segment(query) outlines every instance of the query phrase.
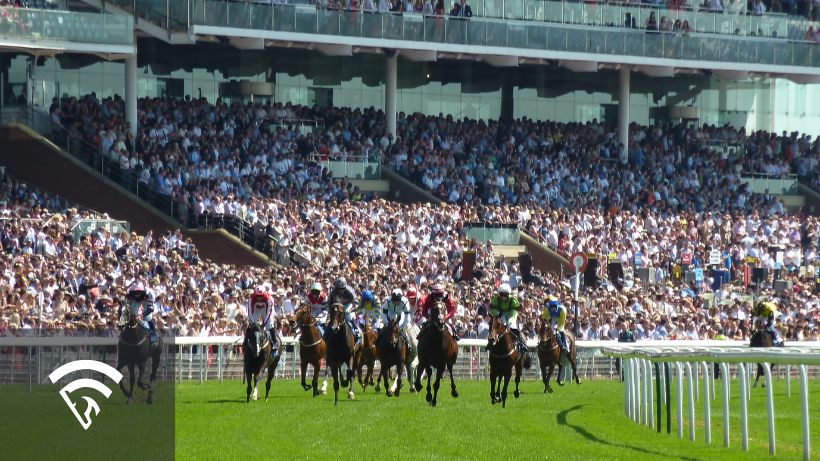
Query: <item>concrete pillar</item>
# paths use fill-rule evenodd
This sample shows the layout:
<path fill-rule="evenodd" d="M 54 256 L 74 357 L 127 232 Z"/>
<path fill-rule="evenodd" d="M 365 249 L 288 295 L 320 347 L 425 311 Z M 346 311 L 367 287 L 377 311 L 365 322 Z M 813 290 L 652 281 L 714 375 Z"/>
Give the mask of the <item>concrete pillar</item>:
<path fill-rule="evenodd" d="M 625 66 L 621 66 L 619 73 L 619 95 L 618 118 L 618 139 L 625 147 L 628 151 L 629 145 L 629 128 L 630 118 L 629 114 L 630 94 L 630 69 Z"/>
<path fill-rule="evenodd" d="M 135 55 L 125 60 L 125 110 L 126 120 L 130 125 L 131 134 L 135 136 L 137 131 L 137 57 Z"/>
<path fill-rule="evenodd" d="M 388 132 L 393 135 L 394 140 L 396 135 L 396 117 L 397 113 L 396 108 L 397 78 L 397 57 L 395 53 L 386 57 L 385 66 L 385 110 Z"/>
<path fill-rule="evenodd" d="M 511 123 L 514 116 L 514 107 L 513 84 L 511 72 L 508 70 L 504 70 L 501 85 L 501 110 L 500 119 L 506 123 Z"/>

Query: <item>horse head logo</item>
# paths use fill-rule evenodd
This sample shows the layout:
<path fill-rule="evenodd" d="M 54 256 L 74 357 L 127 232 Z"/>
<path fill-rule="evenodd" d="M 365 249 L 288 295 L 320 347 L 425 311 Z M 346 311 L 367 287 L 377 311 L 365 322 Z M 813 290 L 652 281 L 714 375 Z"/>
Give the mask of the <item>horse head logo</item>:
<path fill-rule="evenodd" d="M 87 396 L 82 396 L 88 406 L 81 415 L 77 408 L 77 404 L 72 401 L 69 394 L 83 388 L 91 388 L 102 394 L 106 399 L 110 397 L 112 391 L 105 385 L 98 381 L 83 378 L 71 382 L 62 388 L 59 392 L 71 411 L 85 431 L 93 424 L 91 413 L 93 411 L 95 416 L 100 413 L 100 408 L 95 400 Z M 53 371 L 49 376 L 50 381 L 55 384 L 63 377 L 73 372 L 87 370 L 96 371 L 107 376 L 118 384 L 124 376 L 113 367 L 101 362 L 90 360 L 78 360 L 66 364 Z"/>

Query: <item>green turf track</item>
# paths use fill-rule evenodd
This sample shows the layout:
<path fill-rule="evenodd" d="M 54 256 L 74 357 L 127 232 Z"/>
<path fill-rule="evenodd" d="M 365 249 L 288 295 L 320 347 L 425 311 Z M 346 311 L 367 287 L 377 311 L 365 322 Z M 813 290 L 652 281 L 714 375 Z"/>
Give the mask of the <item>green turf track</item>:
<path fill-rule="evenodd" d="M 404 460 L 465 459 L 469 460 L 550 459 L 566 460 L 715 459 L 802 459 L 802 436 L 798 380 L 792 380 L 792 398 L 786 398 L 784 380 L 775 384 L 777 457 L 769 458 L 764 388 L 753 389 L 749 410 L 750 450 L 745 454 L 740 448 L 739 406 L 737 381 L 732 379 L 731 404 L 731 448 L 723 449 L 722 386 L 718 380 L 717 399 L 712 402 L 712 446 L 705 445 L 703 427 L 703 401 L 696 402 L 697 440 L 690 443 L 687 429 L 683 440 L 677 439 L 675 406 L 673 401 L 673 435 L 661 434 L 632 422 L 623 415 L 623 385 L 614 381 L 586 381 L 579 386 L 567 385 L 546 396 L 540 383 L 532 381 L 522 383 L 523 396 L 517 400 L 510 394 L 506 409 L 490 404 L 488 382 L 459 381 L 460 395 L 456 400 L 449 395 L 449 385 L 442 385 L 437 408 L 430 408 L 422 396 L 405 392 L 398 398 L 387 398 L 383 393 L 376 395 L 371 388 L 363 395 L 358 386 L 356 400 L 348 401 L 343 391 L 339 405 L 334 408 L 332 396 L 312 398 L 294 381 L 274 381 L 269 401 L 245 403 L 243 384 L 235 382 L 177 385 L 176 404 L 176 459 L 185 460 L 259 459 L 352 460 Z M 810 382 L 810 415 L 812 422 L 812 457 L 820 460 L 820 381 Z"/>

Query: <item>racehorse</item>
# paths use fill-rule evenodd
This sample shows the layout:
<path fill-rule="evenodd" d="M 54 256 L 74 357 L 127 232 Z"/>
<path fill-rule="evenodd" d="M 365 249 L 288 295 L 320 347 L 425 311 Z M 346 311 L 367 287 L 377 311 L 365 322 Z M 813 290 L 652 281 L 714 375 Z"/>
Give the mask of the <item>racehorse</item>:
<path fill-rule="evenodd" d="M 321 360 L 325 355 L 327 348 L 317 324 L 316 320 L 312 315 L 309 307 L 305 307 L 295 311 L 295 321 L 301 333 L 299 341 L 299 347 L 301 371 L 301 385 L 305 391 L 313 389 L 313 397 L 326 393 L 327 378 L 326 375 L 321 391 L 318 386 L 318 379 L 321 369 Z M 312 365 L 313 370 L 312 385 L 306 384 L 307 365 Z"/>
<path fill-rule="evenodd" d="M 557 336 L 550 325 L 543 325 L 542 328 L 538 348 L 538 354 L 542 378 L 545 386 L 544 393 L 553 392 L 549 382 L 556 364 L 558 365 L 558 373 L 557 382 L 560 386 L 564 386 L 562 381 L 564 362 L 569 361 L 576 384 L 581 384 L 577 374 L 576 360 L 577 358 L 577 350 L 574 337 L 571 333 L 565 332 L 567 338 L 567 342 L 570 350 L 569 354 L 563 351 L 559 344 Z"/>
<path fill-rule="evenodd" d="M 402 375 L 407 363 L 409 352 L 409 347 L 397 322 L 391 321 L 382 329 L 377 342 L 378 346 L 377 348 L 378 358 L 380 362 L 380 372 L 376 382 L 383 382 L 385 387 L 386 394 L 389 398 L 394 395 L 398 398 L 402 385 Z M 394 366 L 396 367 L 397 377 L 392 385 L 389 384 L 390 375 L 389 370 Z"/>
<path fill-rule="evenodd" d="M 512 376 L 512 370 L 515 369 L 515 386 L 514 395 L 516 399 L 520 397 L 519 386 L 523 367 L 529 369 L 530 365 L 528 354 L 520 354 L 516 346 L 516 342 L 510 330 L 504 323 L 501 317 L 495 316 L 490 323 L 490 331 L 488 339 L 489 349 L 490 374 L 491 392 L 491 404 L 502 403 L 502 409 L 506 406 L 508 384 Z"/>
<path fill-rule="evenodd" d="M 243 345 L 243 363 L 244 375 L 247 380 L 247 403 L 250 399 L 257 400 L 258 396 L 257 388 L 259 377 L 264 369 L 267 368 L 267 375 L 265 399 L 267 402 L 273 377 L 277 366 L 281 357 L 282 349 L 281 341 L 278 342 L 277 350 L 273 353 L 272 348 L 272 344 L 261 325 L 257 325 L 256 329 L 250 325 L 246 330 Z"/>
<path fill-rule="evenodd" d="M 367 324 L 362 335 L 362 339 L 361 343 L 357 343 L 354 348 L 353 366 L 357 373 L 359 383 L 365 392 L 367 385 L 374 385 L 373 376 L 373 371 L 377 354 L 376 339 L 377 341 L 377 332 Z M 366 372 L 363 380 L 362 369 L 366 366 Z M 377 381 L 376 386 L 377 393 L 380 390 Z"/>
<path fill-rule="evenodd" d="M 129 405 L 133 402 L 133 394 L 136 375 L 134 371 L 136 366 L 139 375 L 138 386 L 144 390 L 148 390 L 147 403 L 153 404 L 153 386 L 159 365 L 162 348 L 162 341 L 159 337 L 157 343 L 152 349 L 149 333 L 142 323 L 138 322 L 136 316 L 129 312 L 127 316 L 127 321 L 121 332 L 118 343 L 118 356 L 116 369 L 121 372 L 127 365 L 129 378 L 129 389 L 125 389 L 125 379 L 121 380 L 119 384 L 121 389 L 126 397 Z M 147 384 L 144 384 L 143 379 L 146 363 L 149 358 L 151 359 L 151 372 Z"/>
<path fill-rule="evenodd" d="M 437 302 L 431 307 L 429 325 L 426 329 L 425 333 L 418 341 L 418 366 L 415 379 L 415 391 L 420 391 L 422 387 L 421 380 L 422 371 L 427 374 L 426 399 L 434 408 L 437 403 L 437 396 L 441 378 L 446 367 L 451 381 L 451 394 L 454 398 L 458 396 L 452 370 L 458 354 L 458 346 L 445 324 L 443 318 L 444 306 L 443 302 Z M 433 367 L 437 370 L 434 386 L 434 393 L 431 394 L 430 381 Z"/>
<path fill-rule="evenodd" d="M 326 358 L 327 365 L 330 369 L 333 380 L 335 406 L 338 405 L 338 393 L 341 381 L 341 387 L 349 387 L 348 398 L 352 400 L 354 396 L 353 362 L 354 338 L 351 328 L 345 320 L 345 310 L 342 304 L 334 303 L 331 307 L 328 317 L 327 353 Z M 341 369 L 346 364 L 346 370 Z"/>
<path fill-rule="evenodd" d="M 766 329 L 761 318 L 755 322 L 756 328 L 750 339 L 750 347 L 754 348 L 757 347 L 774 347 L 774 334 Z M 760 377 L 764 375 L 763 366 L 758 363 L 754 384 L 754 387 L 757 387 L 759 382 Z M 774 373 L 775 365 L 770 365 L 770 371 Z"/>

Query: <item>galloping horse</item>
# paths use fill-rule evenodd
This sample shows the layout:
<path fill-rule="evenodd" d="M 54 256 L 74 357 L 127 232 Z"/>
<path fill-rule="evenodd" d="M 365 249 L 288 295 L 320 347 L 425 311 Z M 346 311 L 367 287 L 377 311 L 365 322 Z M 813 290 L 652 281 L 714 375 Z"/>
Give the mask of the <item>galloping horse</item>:
<path fill-rule="evenodd" d="M 438 302 L 430 310 L 430 324 L 425 333 L 419 341 L 418 346 L 418 358 L 419 362 L 415 379 L 415 391 L 420 391 L 422 387 L 421 380 L 422 371 L 427 374 L 426 399 L 434 408 L 437 403 L 437 395 L 441 378 L 446 367 L 451 381 L 451 394 L 454 398 L 458 396 L 452 370 L 458 354 L 458 348 L 457 344 L 444 323 L 443 316 L 444 303 Z M 430 381 L 433 367 L 437 371 L 434 385 L 434 393 L 431 394 Z"/>
<path fill-rule="evenodd" d="M 490 347 L 489 358 L 490 365 L 491 401 L 493 405 L 499 402 L 503 403 L 501 408 L 505 408 L 507 396 L 507 391 L 513 368 L 515 369 L 515 388 L 514 395 L 516 399 L 520 397 L 519 386 L 523 367 L 529 369 L 530 365 L 528 354 L 520 354 L 516 346 L 516 342 L 510 330 L 504 323 L 501 317 L 493 317 L 490 323 L 490 331 L 488 339 Z"/>
<path fill-rule="evenodd" d="M 158 339 L 156 346 L 152 348 L 149 333 L 133 314 L 127 312 L 127 321 L 120 334 L 118 345 L 118 356 L 116 369 L 120 371 L 127 366 L 129 378 L 129 390 L 125 389 L 125 380 L 121 380 L 119 384 L 122 391 L 127 398 L 127 404 L 131 404 L 133 400 L 134 385 L 136 376 L 134 372 L 136 366 L 139 375 L 138 386 L 144 390 L 148 390 L 147 404 L 153 403 L 153 386 L 159 365 L 162 348 L 162 339 Z M 151 371 L 147 385 L 143 383 L 143 378 L 147 359 L 151 357 Z"/>
<path fill-rule="evenodd" d="M 365 327 L 362 336 L 362 342 L 355 345 L 354 350 L 353 366 L 357 373 L 359 383 L 365 392 L 367 385 L 374 385 L 373 376 L 373 371 L 376 359 L 378 354 L 376 345 L 377 333 L 368 323 Z M 362 367 L 366 367 L 366 372 L 363 380 L 362 371 Z M 380 390 L 377 381 L 376 386 L 376 392 Z"/>
<path fill-rule="evenodd" d="M 542 328 L 538 348 L 538 355 L 540 364 L 542 379 L 545 386 L 544 393 L 553 392 L 549 382 L 556 364 L 558 365 L 558 372 L 557 383 L 563 387 L 562 374 L 565 360 L 569 361 L 576 384 L 581 384 L 577 374 L 576 360 L 577 356 L 577 350 L 574 337 L 571 333 L 565 332 L 570 351 L 567 355 L 559 345 L 557 336 L 550 325 L 543 325 Z"/>
<path fill-rule="evenodd" d="M 278 344 L 277 350 L 272 354 L 272 345 L 261 325 L 257 325 L 256 329 L 250 325 L 246 330 L 243 345 L 243 365 L 245 378 L 247 379 L 247 403 L 250 399 L 257 400 L 258 396 L 257 388 L 259 377 L 264 369 L 267 368 L 267 375 L 265 399 L 267 402 L 273 377 L 277 366 L 281 357 L 282 349 L 281 340 Z"/>
<path fill-rule="evenodd" d="M 327 328 L 329 328 L 326 361 L 333 379 L 334 395 L 334 403 L 338 405 L 338 393 L 340 386 L 349 387 L 348 398 L 354 399 L 353 363 L 354 337 L 350 327 L 345 320 L 345 310 L 342 304 L 334 303 L 329 311 Z M 346 365 L 347 369 L 342 371 L 342 365 Z M 344 375 L 340 374 L 344 371 Z"/>
<path fill-rule="evenodd" d="M 766 329 L 761 318 L 755 322 L 756 329 L 750 339 L 750 347 L 754 348 L 757 347 L 774 347 L 774 334 Z M 759 382 L 760 377 L 764 375 L 763 366 L 758 363 L 754 384 L 754 387 L 757 387 Z M 771 365 L 770 371 L 774 372 L 775 365 Z"/>
<path fill-rule="evenodd" d="M 318 395 L 326 393 L 327 378 L 326 378 L 320 391 L 318 385 L 318 379 L 321 369 L 321 361 L 325 354 L 327 349 L 316 321 L 312 315 L 309 307 L 299 308 L 295 313 L 296 324 L 301 332 L 299 343 L 300 362 L 301 360 L 301 385 L 305 391 L 312 389 L 314 397 Z M 312 384 L 307 386 L 306 381 L 307 365 L 312 365 L 313 371 Z"/>
<path fill-rule="evenodd" d="M 397 322 L 391 321 L 381 331 L 378 341 L 377 353 L 380 364 L 380 372 L 376 382 L 383 382 L 387 396 L 390 397 L 394 395 L 398 398 L 402 385 L 402 376 L 404 369 L 407 365 L 407 361 L 409 353 L 409 346 L 406 341 Z M 389 383 L 389 371 L 394 365 L 396 368 L 397 376 L 392 386 Z"/>

